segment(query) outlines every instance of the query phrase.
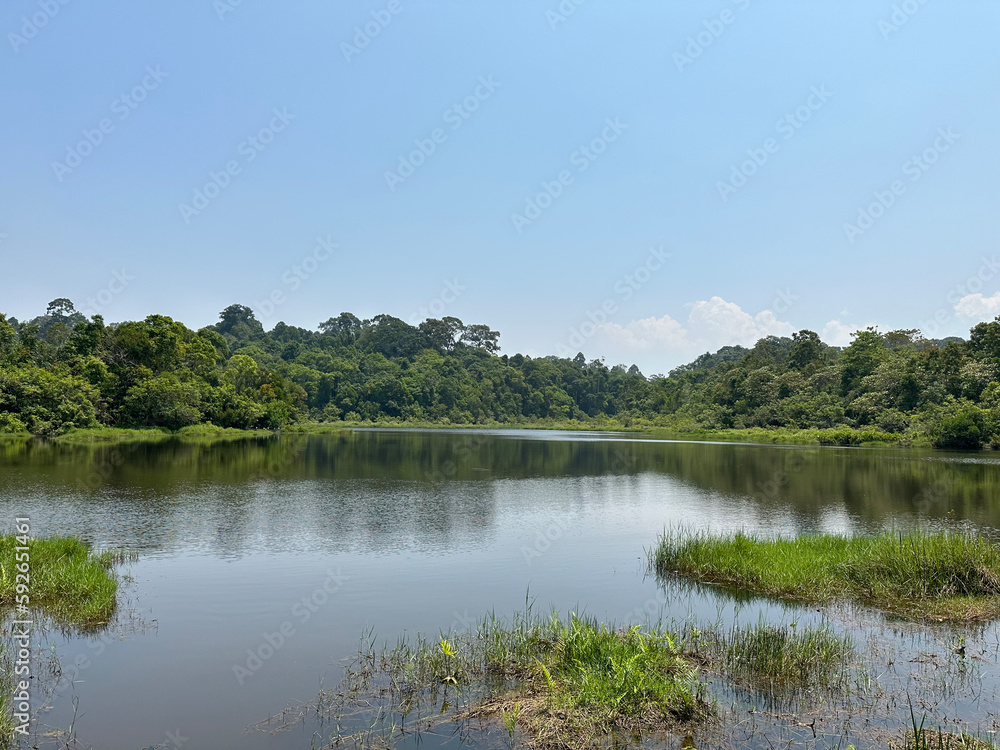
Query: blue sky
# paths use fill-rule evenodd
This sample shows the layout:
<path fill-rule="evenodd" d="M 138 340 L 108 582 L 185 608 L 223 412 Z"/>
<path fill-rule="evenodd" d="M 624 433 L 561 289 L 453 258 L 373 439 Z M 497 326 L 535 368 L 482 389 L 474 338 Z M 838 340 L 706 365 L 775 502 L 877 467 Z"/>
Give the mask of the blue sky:
<path fill-rule="evenodd" d="M 928 335 L 963 335 L 973 323 L 1000 315 L 997 211 L 1000 134 L 1000 6 L 990 0 L 863 1 L 565 2 L 298 2 L 185 0 L 169 3 L 62 0 L 10 0 L 0 12 L 0 91 L 6 104 L 0 189 L 0 310 L 20 318 L 40 313 L 51 298 L 64 296 L 114 322 L 163 312 L 199 328 L 234 301 L 252 306 L 268 328 L 280 320 L 308 328 L 344 310 L 366 317 L 385 312 L 414 322 L 423 313 L 491 324 L 507 353 L 583 353 L 659 373 L 717 346 L 808 327 L 841 344 L 856 327 L 921 327 Z"/>

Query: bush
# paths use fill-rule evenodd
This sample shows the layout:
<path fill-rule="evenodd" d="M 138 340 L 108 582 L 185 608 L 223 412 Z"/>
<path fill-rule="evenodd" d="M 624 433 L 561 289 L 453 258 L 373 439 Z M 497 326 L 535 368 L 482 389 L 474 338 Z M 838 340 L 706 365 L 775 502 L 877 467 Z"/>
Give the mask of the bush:
<path fill-rule="evenodd" d="M 983 411 L 978 407 L 972 404 L 964 404 L 956 407 L 954 412 L 945 414 L 932 429 L 932 444 L 937 448 L 944 448 L 962 450 L 978 450 L 982 448 L 985 440 L 989 438 L 986 428 L 986 420 Z"/>
<path fill-rule="evenodd" d="M 864 443 L 881 442 L 894 442 L 900 440 L 902 436 L 896 432 L 886 432 L 874 429 L 857 430 L 849 428 L 832 429 L 818 432 L 817 440 L 822 445 L 856 446 Z"/>
<path fill-rule="evenodd" d="M 95 404 L 99 399 L 97 390 L 87 382 L 60 369 L 49 370 L 29 365 L 12 369 L 0 368 L 0 423 L 0 432 L 28 430 L 36 435 L 61 432 L 72 427 L 89 427 L 97 425 Z"/>

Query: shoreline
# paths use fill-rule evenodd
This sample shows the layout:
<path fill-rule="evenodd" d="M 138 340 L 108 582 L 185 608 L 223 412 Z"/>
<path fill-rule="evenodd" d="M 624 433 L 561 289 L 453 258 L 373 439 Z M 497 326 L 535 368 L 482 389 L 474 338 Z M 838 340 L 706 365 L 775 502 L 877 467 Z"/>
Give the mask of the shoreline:
<path fill-rule="evenodd" d="M 496 423 L 463 423 L 380 420 L 372 422 L 303 422 L 287 426 L 279 430 L 249 430 L 217 427 L 210 424 L 193 425 L 174 432 L 159 428 L 132 429 L 107 427 L 77 428 L 56 436 L 35 436 L 28 433 L 0 434 L 1 441 L 36 440 L 62 445 L 108 445 L 138 442 L 162 442 L 174 440 L 185 442 L 209 442 L 280 437 L 334 434 L 351 430 L 376 429 L 423 430 L 546 430 L 571 432 L 624 433 L 682 442 L 714 442 L 800 446 L 932 448 L 930 437 L 847 428 L 817 429 L 764 428 L 726 429 L 681 429 L 667 426 L 603 420 L 592 422 L 562 420 Z"/>

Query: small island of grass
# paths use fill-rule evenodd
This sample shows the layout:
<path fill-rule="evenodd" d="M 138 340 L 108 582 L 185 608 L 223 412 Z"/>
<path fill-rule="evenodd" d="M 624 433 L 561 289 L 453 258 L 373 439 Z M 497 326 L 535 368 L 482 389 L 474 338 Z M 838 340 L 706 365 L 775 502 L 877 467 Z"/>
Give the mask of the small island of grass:
<path fill-rule="evenodd" d="M 573 750 L 632 745 L 637 738 L 705 733 L 719 712 L 709 679 L 713 674 L 730 683 L 767 694 L 806 688 L 832 690 L 841 688 L 855 653 L 851 638 L 825 625 L 745 625 L 696 627 L 692 624 L 679 631 L 635 625 L 621 627 L 572 614 L 567 617 L 534 615 L 530 603 L 510 619 L 488 615 L 467 632 L 450 632 L 434 638 L 403 636 L 395 645 L 376 650 L 374 633 L 366 632 L 357 658 L 337 688 L 321 693 L 314 702 L 289 708 L 255 726 L 260 731 L 274 732 L 298 726 L 298 717 L 315 712 L 338 728 L 327 740 L 331 746 L 393 747 L 400 737 L 454 722 L 459 726 L 507 733 L 511 746 Z"/>
<path fill-rule="evenodd" d="M 696 722 L 708 716 L 711 709 L 694 667 L 683 655 L 673 635 L 655 630 L 617 629 L 575 615 L 564 621 L 554 614 L 548 619 L 520 617 L 510 624 L 489 617 L 472 637 L 441 638 L 438 643 L 419 643 L 414 647 L 401 644 L 387 659 L 390 674 L 411 684 L 473 684 L 503 686 L 499 689 L 488 690 L 484 699 L 468 711 L 468 715 L 501 719 L 510 731 L 520 728 L 539 746 L 584 747 L 614 731 L 644 733 Z"/>
<path fill-rule="evenodd" d="M 25 579 L 18 576 L 28 575 L 27 592 L 30 606 L 41 610 L 61 624 L 83 629 L 93 628 L 107 623 L 114 613 L 117 601 L 118 579 L 111 568 L 129 557 L 120 551 L 93 552 L 88 544 L 75 538 L 33 539 L 29 541 L 27 554 L 18 551 L 20 544 L 15 536 L 0 537 L 0 609 L 14 608 L 19 602 L 18 584 L 23 584 Z"/>
<path fill-rule="evenodd" d="M 808 534 L 793 538 L 765 538 L 742 533 L 722 537 L 701 533 L 676 532 L 665 535 L 651 555 L 651 563 L 659 575 L 677 574 L 697 582 L 727 585 L 743 592 L 783 599 L 820 602 L 846 598 L 909 619 L 929 621 L 989 619 L 1000 615 L 1000 547 L 980 536 L 953 532 L 908 531 L 856 537 L 828 534 Z"/>

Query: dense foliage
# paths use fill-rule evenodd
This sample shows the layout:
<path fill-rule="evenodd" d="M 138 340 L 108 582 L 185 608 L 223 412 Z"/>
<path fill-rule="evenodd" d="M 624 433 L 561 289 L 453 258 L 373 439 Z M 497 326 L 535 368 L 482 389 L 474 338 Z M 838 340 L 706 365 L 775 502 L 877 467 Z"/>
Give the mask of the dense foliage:
<path fill-rule="evenodd" d="M 373 421 L 385 419 L 447 423 L 521 422 L 542 419 L 610 420 L 621 425 L 660 425 L 682 430 L 760 427 L 857 429 L 871 432 L 930 436 L 939 447 L 976 448 L 995 440 L 1000 428 L 1000 321 L 975 325 L 968 340 L 925 341 L 916 330 L 857 332 L 851 345 L 842 349 L 824 344 L 816 333 L 804 329 L 789 338 L 767 337 L 750 349 L 731 345 L 662 376 L 645 377 L 634 365 L 609 367 L 597 360 L 497 355 L 499 334 L 484 325 L 466 325 L 456 318 L 428 319 L 417 327 L 385 314 L 364 321 L 347 312 L 325 321 L 314 331 L 279 323 L 267 332 L 248 306 L 227 306 L 216 325 L 194 331 L 166 316 L 108 325 L 98 315 L 87 321 L 66 298 L 51 302 L 45 315 L 24 323 L 0 315 L 0 432 L 55 433 L 71 427 L 113 426 L 178 428 L 204 422 L 226 427 L 277 429 L 294 421 Z"/>

